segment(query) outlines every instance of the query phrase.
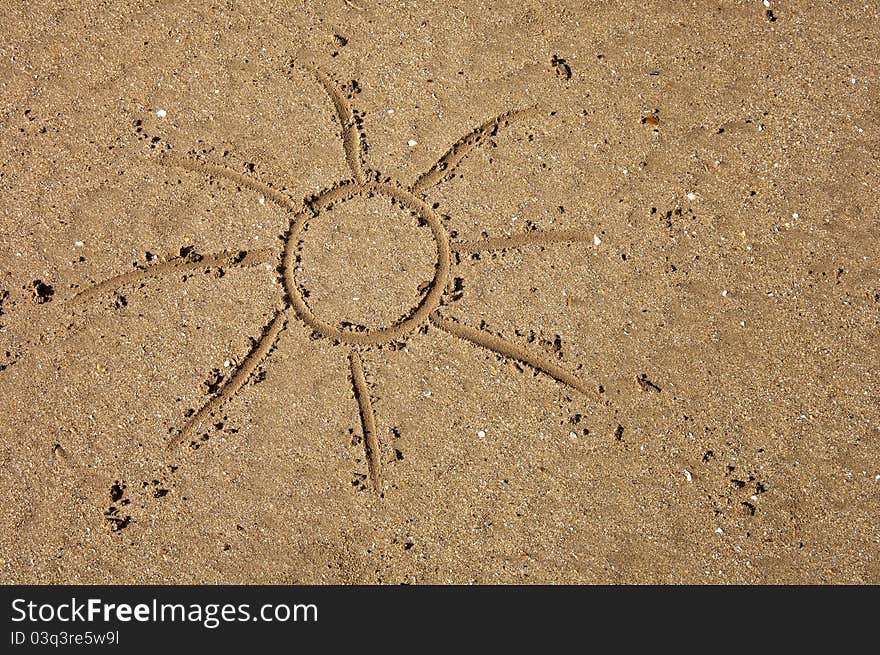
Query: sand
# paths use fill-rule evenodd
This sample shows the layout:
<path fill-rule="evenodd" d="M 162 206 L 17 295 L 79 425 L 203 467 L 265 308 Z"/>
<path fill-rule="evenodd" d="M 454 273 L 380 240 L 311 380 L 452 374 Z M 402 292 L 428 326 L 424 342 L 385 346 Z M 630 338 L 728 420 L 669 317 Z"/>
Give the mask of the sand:
<path fill-rule="evenodd" d="M 694 3 L 638 2 L 381 3 L 374 0 L 326 2 L 109 2 L 74 10 L 66 2 L 6 3 L 0 13 L 0 399 L 0 583 L 880 583 L 880 267 L 880 92 L 880 7 L 875 3 L 727 0 Z"/>

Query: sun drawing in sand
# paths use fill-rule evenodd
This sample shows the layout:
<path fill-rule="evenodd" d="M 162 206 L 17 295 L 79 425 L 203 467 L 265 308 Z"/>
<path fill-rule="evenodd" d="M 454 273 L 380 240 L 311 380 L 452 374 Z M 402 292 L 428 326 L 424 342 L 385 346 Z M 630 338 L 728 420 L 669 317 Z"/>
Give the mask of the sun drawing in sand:
<path fill-rule="evenodd" d="M 318 337 L 330 340 L 347 356 L 353 390 L 361 418 L 368 471 L 374 490 L 381 494 L 383 489 L 381 452 L 377 422 L 366 377 L 363 354 L 373 348 L 396 344 L 429 325 L 494 353 L 525 364 L 586 395 L 598 394 L 597 388 L 542 355 L 482 329 L 476 329 L 442 316 L 439 309 L 454 300 L 451 271 L 460 256 L 482 252 L 587 240 L 583 232 L 553 232 L 534 230 L 511 236 L 465 241 L 451 239 L 440 215 L 425 199 L 432 188 L 450 179 L 464 158 L 514 121 L 538 113 L 534 108 L 510 111 L 490 119 L 458 140 L 432 167 L 408 185 L 384 176 L 368 166 L 362 120 L 352 107 L 349 95 L 322 69 L 311 71 L 331 100 L 341 131 L 342 143 L 350 178 L 333 183 L 317 194 L 297 202 L 277 188 L 254 177 L 194 157 L 177 155 L 169 148 L 161 157 L 166 164 L 180 166 L 207 176 L 225 178 L 271 202 L 289 215 L 288 229 L 283 236 L 283 251 L 274 255 L 276 263 L 280 257 L 279 278 L 286 296 L 254 345 L 235 370 L 168 443 L 168 449 L 195 444 L 194 437 L 199 427 L 221 409 L 248 381 L 275 345 L 289 320 L 300 320 Z M 430 229 L 436 254 L 433 279 L 420 287 L 420 300 L 401 320 L 373 330 L 346 322 L 334 323 L 323 319 L 309 306 L 308 295 L 298 278 L 300 252 L 309 222 L 352 198 L 384 197 L 409 212 Z M 73 300 L 84 301 L 124 285 L 151 277 L 223 266 L 245 267 L 267 262 L 259 253 L 224 252 L 210 255 L 187 254 L 119 275 L 80 291 Z"/>

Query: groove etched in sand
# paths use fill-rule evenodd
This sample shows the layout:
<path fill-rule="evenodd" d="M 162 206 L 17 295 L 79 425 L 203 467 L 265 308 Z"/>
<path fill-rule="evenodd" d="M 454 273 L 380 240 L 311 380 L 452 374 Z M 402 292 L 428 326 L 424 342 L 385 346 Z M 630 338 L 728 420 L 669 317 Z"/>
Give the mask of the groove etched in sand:
<path fill-rule="evenodd" d="M 223 165 L 203 161 L 170 153 L 166 152 L 159 155 L 160 161 L 167 166 L 176 166 L 207 177 L 222 178 L 262 195 L 267 200 L 279 207 L 289 212 L 298 212 L 303 208 L 298 205 L 289 197 L 280 191 L 253 177 L 233 170 Z"/>
<path fill-rule="evenodd" d="M 451 286 L 452 253 L 467 253 L 589 240 L 584 232 L 534 232 L 451 244 L 437 211 L 421 197 L 431 188 L 451 178 L 464 158 L 514 122 L 540 113 L 536 108 L 508 111 L 483 123 L 456 141 L 441 158 L 409 187 L 389 177 L 381 179 L 367 164 L 367 145 L 360 114 L 351 106 L 351 95 L 320 69 L 309 69 L 329 98 L 340 126 L 345 158 L 353 178 L 337 181 L 298 203 L 274 186 L 246 174 L 190 156 L 181 156 L 168 150 L 159 156 L 165 166 L 178 166 L 209 178 L 221 178 L 259 194 L 287 213 L 287 225 L 279 236 L 284 250 L 273 255 L 264 250 L 246 253 L 225 252 L 211 255 L 182 257 L 118 275 L 79 292 L 73 299 L 78 303 L 92 300 L 109 290 L 152 277 L 220 266 L 246 267 L 281 258 L 278 280 L 286 291 L 282 307 L 277 310 L 246 357 L 219 389 L 186 421 L 179 433 L 166 444 L 169 450 L 191 441 L 196 431 L 246 384 L 260 364 L 270 353 L 292 314 L 319 337 L 328 339 L 348 352 L 351 378 L 363 428 L 365 450 L 372 486 L 381 495 L 383 488 L 382 461 L 373 405 L 360 351 L 376 347 L 398 348 L 401 341 L 423 330 L 429 324 L 456 337 L 497 354 L 525 364 L 582 393 L 599 394 L 584 381 L 542 356 L 497 336 L 440 317 L 438 308 L 461 297 L 445 293 Z M 420 288 L 420 300 L 404 318 L 382 328 L 369 329 L 348 323 L 333 325 L 319 318 L 308 305 L 308 296 L 298 280 L 300 259 L 309 221 L 333 212 L 335 206 L 356 197 L 386 196 L 392 203 L 408 210 L 430 228 L 437 256 L 433 277 Z M 352 94 L 358 90 L 356 82 L 352 82 Z"/>
<path fill-rule="evenodd" d="M 277 253 L 267 249 L 260 249 L 251 251 L 226 251 L 219 253 L 189 257 L 180 257 L 157 263 L 125 273 L 114 276 L 81 290 L 68 301 L 75 305 L 92 300 L 102 294 L 120 287 L 164 275 L 184 273 L 190 271 L 202 271 L 209 268 L 231 267 L 245 268 L 267 263 L 277 259 Z"/>
<path fill-rule="evenodd" d="M 223 404 L 238 392 L 244 385 L 259 365 L 270 352 L 286 322 L 287 308 L 278 310 L 272 319 L 266 326 L 252 349 L 230 378 L 225 382 L 216 395 L 212 397 L 189 419 L 176 437 L 167 444 L 169 451 L 187 442 L 193 433 L 205 419 L 211 416 L 221 408 Z"/>
<path fill-rule="evenodd" d="M 364 138 L 354 110 L 348 99 L 341 90 L 326 73 L 316 67 L 312 72 L 331 100 L 341 127 L 343 144 L 346 161 L 353 175 L 355 181 L 362 184 L 367 180 L 364 170 Z"/>
<path fill-rule="evenodd" d="M 434 276 L 424 297 L 408 316 L 399 321 L 384 328 L 359 330 L 354 328 L 335 326 L 317 317 L 308 305 L 296 277 L 299 247 L 307 222 L 316 217 L 321 208 L 326 210 L 331 204 L 319 196 L 311 205 L 314 213 L 302 212 L 295 217 L 286 244 L 282 266 L 284 283 L 290 302 L 300 319 L 320 335 L 338 341 L 356 345 L 377 345 L 401 338 L 424 324 L 429 314 L 440 305 L 450 270 L 450 251 L 448 237 L 439 217 L 431 207 L 402 188 L 378 182 L 369 182 L 359 185 L 353 182 L 346 182 L 327 191 L 337 198 L 347 198 L 357 194 L 376 194 L 388 197 L 414 213 L 427 223 L 434 238 L 437 255 Z"/>
<path fill-rule="evenodd" d="M 454 321 L 442 318 L 436 312 L 431 314 L 430 320 L 433 325 L 450 334 L 508 358 L 517 360 L 530 366 L 546 374 L 560 382 L 588 396 L 598 396 L 598 391 L 590 387 L 586 383 L 548 359 L 530 351 L 523 347 L 491 334 L 485 331 L 468 327 Z"/>
<path fill-rule="evenodd" d="M 424 173 L 412 184 L 411 191 L 416 194 L 423 193 L 428 189 L 451 178 L 456 167 L 476 148 L 490 138 L 496 135 L 499 130 L 527 117 L 534 117 L 538 115 L 537 107 L 532 107 L 527 109 L 507 111 L 483 123 L 457 141 L 428 171 Z"/>
<path fill-rule="evenodd" d="M 565 243 L 592 242 L 594 237 L 582 231 L 543 231 L 537 230 L 504 237 L 493 237 L 471 241 L 453 241 L 450 245 L 454 253 L 471 255 L 476 253 L 520 248 L 530 246 L 546 246 Z"/>
<path fill-rule="evenodd" d="M 358 404 L 364 436 L 365 451 L 371 480 L 375 491 L 381 494 L 382 486 L 380 449 L 376 432 L 376 422 L 369 389 L 365 377 L 362 361 L 358 352 L 352 348 L 349 356 L 351 373 L 354 391 Z"/>

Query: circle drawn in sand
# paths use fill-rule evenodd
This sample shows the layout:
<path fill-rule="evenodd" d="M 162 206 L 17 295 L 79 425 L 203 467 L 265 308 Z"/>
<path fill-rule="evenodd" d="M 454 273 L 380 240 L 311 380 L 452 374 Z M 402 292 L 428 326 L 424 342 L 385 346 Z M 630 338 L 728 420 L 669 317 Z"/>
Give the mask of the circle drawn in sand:
<path fill-rule="evenodd" d="M 414 331 L 426 322 L 430 314 L 440 306 L 444 290 L 448 282 L 450 267 L 450 247 L 448 235 L 437 214 L 424 202 L 405 189 L 382 183 L 348 181 L 323 192 L 311 203 L 312 211 L 301 211 L 295 218 L 285 244 L 283 263 L 283 281 L 294 310 L 300 319 L 322 336 L 354 345 L 375 345 L 399 339 Z M 403 319 L 393 324 L 377 329 L 340 328 L 325 321 L 315 315 L 303 296 L 301 287 L 296 278 L 297 268 L 297 253 L 306 225 L 323 211 L 329 211 L 334 204 L 358 195 L 369 195 L 374 194 L 385 196 L 414 212 L 426 223 L 431 230 L 437 252 L 435 273 L 421 302 Z"/>

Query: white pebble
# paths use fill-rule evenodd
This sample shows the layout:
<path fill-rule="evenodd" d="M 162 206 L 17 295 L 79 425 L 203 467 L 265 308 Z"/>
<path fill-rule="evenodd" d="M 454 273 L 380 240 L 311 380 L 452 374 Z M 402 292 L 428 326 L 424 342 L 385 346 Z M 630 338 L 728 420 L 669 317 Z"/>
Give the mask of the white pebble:
<path fill-rule="evenodd" d="M 770 0 L 763 0 L 763 4 L 764 6 L 769 8 L 771 5 L 771 4 Z"/>
<path fill-rule="evenodd" d="M 687 482 L 692 482 L 692 474 L 686 469 L 685 468 L 684 472 Z"/>
<path fill-rule="evenodd" d="M 223 364 L 225 368 L 231 366 L 231 362 L 228 358 L 227 360 L 225 360 Z"/>
<path fill-rule="evenodd" d="M 84 242 L 82 241 L 75 241 L 74 246 L 80 248 L 84 247 Z"/>
<path fill-rule="evenodd" d="M 687 195 L 688 200 L 692 201 L 696 199 L 696 194 L 693 192 L 689 192 Z"/>
<path fill-rule="evenodd" d="M 715 533 L 720 534 L 724 533 L 723 532 L 723 529 L 720 527 L 719 527 L 715 529 Z"/>
<path fill-rule="evenodd" d="M 265 205 L 266 202 L 265 197 L 260 197 L 259 200 L 259 204 L 261 205 Z"/>
<path fill-rule="evenodd" d="M 158 109 L 156 113 L 157 117 L 161 118 L 165 118 L 167 115 L 167 113 L 165 109 Z"/>
<path fill-rule="evenodd" d="M 570 438 L 573 439 L 577 439 L 577 433 L 573 431 L 572 430 L 569 434 Z"/>
<path fill-rule="evenodd" d="M 411 139 L 407 142 L 408 146 L 413 147 L 417 145 L 417 141 L 413 139 Z"/>
<path fill-rule="evenodd" d="M 727 297 L 728 293 L 728 290 L 724 289 L 721 294 L 723 297 Z"/>
<path fill-rule="evenodd" d="M 792 214 L 792 218 L 794 219 L 798 219 L 799 218 L 799 214 L 796 212 Z"/>
<path fill-rule="evenodd" d="M 486 436 L 486 432 L 483 430 L 479 430 L 477 434 L 477 436 L 481 439 L 485 438 Z"/>
<path fill-rule="evenodd" d="M 387 114 L 391 115 L 395 113 L 395 110 L 393 109 L 388 109 L 387 112 Z"/>
<path fill-rule="evenodd" d="M 594 240 L 593 238 L 594 244 L 595 246 L 599 246 L 601 243 L 602 242 L 598 235 L 595 235 L 594 233 Z"/>

